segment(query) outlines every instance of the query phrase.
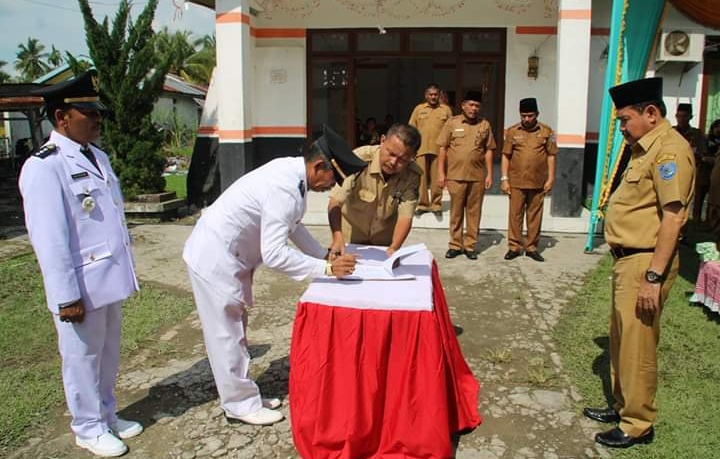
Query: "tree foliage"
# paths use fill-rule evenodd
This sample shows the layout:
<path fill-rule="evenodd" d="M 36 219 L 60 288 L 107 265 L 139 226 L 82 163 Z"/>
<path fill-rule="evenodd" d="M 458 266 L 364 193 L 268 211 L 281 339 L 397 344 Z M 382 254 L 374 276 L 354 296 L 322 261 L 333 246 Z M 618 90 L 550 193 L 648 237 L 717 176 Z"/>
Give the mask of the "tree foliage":
<path fill-rule="evenodd" d="M 192 42 L 190 31 L 178 31 L 171 33 L 166 26 L 158 33 L 157 48 L 160 55 L 167 56 L 171 59 L 170 72 L 179 76 L 185 80 L 199 85 L 208 86 L 216 62 L 215 49 L 215 36 L 206 35 Z"/>
<path fill-rule="evenodd" d="M 2 69 L 6 64 L 7 66 L 7 62 L 0 60 L 0 84 L 4 83 L 8 83 L 12 80 L 11 79 L 10 75 L 2 70 Z"/>
<path fill-rule="evenodd" d="M 171 63 L 170 56 L 159 56 L 156 47 L 156 37 L 151 27 L 158 0 L 150 0 L 134 22 L 130 18 L 130 0 L 121 0 L 111 28 L 107 16 L 101 24 L 95 20 L 88 0 L 78 0 L 83 15 L 89 54 L 98 72 L 102 100 L 114 113 L 104 122 L 103 147 L 111 153 L 114 168 L 118 174 L 126 196 L 130 197 L 144 193 L 154 193 L 163 191 L 165 183 L 162 174 L 165 160 L 161 153 L 162 136 L 150 121 L 153 107 L 162 90 L 165 76 Z"/>
<path fill-rule="evenodd" d="M 45 46 L 39 43 L 39 39 L 29 37 L 24 45 L 23 43 L 18 45 L 17 59 L 15 62 L 15 69 L 20 72 L 21 78 L 25 81 L 32 81 L 48 72 L 50 68 L 44 60 L 50 55 L 45 51 Z"/>

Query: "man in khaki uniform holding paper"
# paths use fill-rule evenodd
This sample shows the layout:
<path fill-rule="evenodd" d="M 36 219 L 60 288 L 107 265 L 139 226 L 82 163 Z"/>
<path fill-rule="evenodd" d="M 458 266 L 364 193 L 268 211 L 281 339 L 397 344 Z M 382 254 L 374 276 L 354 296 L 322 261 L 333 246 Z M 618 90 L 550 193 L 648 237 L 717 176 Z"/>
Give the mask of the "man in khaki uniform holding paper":
<path fill-rule="evenodd" d="M 462 113 L 449 119 L 438 137 L 437 142 L 440 148 L 438 159 L 438 185 L 442 188 L 447 187 L 451 197 L 450 208 L 450 237 L 449 248 L 445 255 L 446 258 L 454 258 L 463 253 L 471 260 L 477 259 L 476 247 L 481 215 L 482 204 L 485 190 L 492 186 L 492 155 L 496 146 L 490 123 L 479 116 L 482 94 L 477 91 L 468 91 L 461 105 Z M 463 236 L 463 223 L 465 219 L 466 227 Z"/>
<path fill-rule="evenodd" d="M 331 248 L 333 256 L 343 254 L 346 242 L 387 246 L 388 256 L 401 247 L 410 231 L 418 197 L 418 187 L 422 171 L 414 162 L 417 150 L 420 145 L 420 135 L 414 127 L 404 124 L 394 124 L 381 138 L 380 145 L 358 147 L 354 152 L 358 157 L 368 163 L 368 167 L 361 172 L 347 178 L 341 185 L 337 185 L 331 190 L 328 208 L 328 217 L 333 237 Z"/>
<path fill-rule="evenodd" d="M 429 83 L 425 90 L 425 102 L 418 104 L 413 110 L 409 121 L 410 125 L 416 127 L 421 134 L 422 142 L 417 154 L 416 163 L 422 171 L 419 189 L 419 200 L 417 208 L 418 213 L 431 211 L 438 215 L 442 214 L 442 188 L 438 186 L 437 175 L 437 164 L 436 160 L 438 152 L 437 137 L 447 120 L 453 115 L 449 106 L 440 103 L 440 89 L 436 83 Z M 428 188 L 430 192 L 428 198 Z"/>
<path fill-rule="evenodd" d="M 550 127 L 538 121 L 538 106 L 535 98 L 525 98 L 520 101 L 519 106 L 521 121 L 507 129 L 505 133 L 501 163 L 501 190 L 509 196 L 508 252 L 503 256 L 507 260 L 511 260 L 521 255 L 524 248 L 525 255 L 538 262 L 545 260 L 537 251 L 540 235 L 545 195 L 550 192 L 554 184 L 555 164 L 557 148 L 554 132 Z M 527 237 L 523 248 L 522 231 L 524 216 L 527 220 Z"/>
<path fill-rule="evenodd" d="M 678 271 L 677 243 L 681 228 L 687 219 L 687 207 L 692 197 L 695 167 L 692 148 L 665 118 L 666 110 L 662 98 L 662 78 L 650 78 L 629 82 L 609 89 L 616 108 L 621 130 L 632 150 L 631 158 L 619 186 L 611 197 L 606 215 L 605 238 L 615 259 L 613 266 L 613 296 L 610 322 L 610 348 L 612 389 L 615 403 L 609 408 L 585 408 L 584 414 L 593 420 L 620 424 L 611 430 L 596 434 L 595 440 L 607 446 L 623 448 L 652 441 L 654 436 L 653 425 L 657 415 L 655 400 L 657 385 L 657 349 L 661 311 Z"/>

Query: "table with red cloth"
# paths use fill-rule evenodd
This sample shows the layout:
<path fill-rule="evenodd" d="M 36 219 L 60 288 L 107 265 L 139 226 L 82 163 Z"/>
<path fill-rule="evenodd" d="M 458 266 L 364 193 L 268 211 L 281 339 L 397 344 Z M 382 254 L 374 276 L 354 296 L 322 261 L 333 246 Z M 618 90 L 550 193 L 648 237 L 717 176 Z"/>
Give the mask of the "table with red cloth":
<path fill-rule="evenodd" d="M 401 274 L 413 274 L 416 279 L 397 281 L 345 281 L 328 278 L 315 279 L 298 302 L 291 343 L 289 393 L 292 431 L 296 448 L 304 459 L 375 459 L 404 458 L 443 459 L 453 457 L 451 434 L 477 427 L 482 421 L 478 408 L 479 386 L 462 355 L 449 314 L 437 267 L 430 252 L 423 250 L 405 258 L 395 271 Z M 347 249 L 368 258 L 372 249 L 382 252 L 378 248 L 357 246 Z"/>
<path fill-rule="evenodd" d="M 720 261 L 709 261 L 701 264 L 696 283 L 694 293 L 690 298 L 690 302 L 700 303 L 704 305 L 714 312 L 720 312 Z"/>

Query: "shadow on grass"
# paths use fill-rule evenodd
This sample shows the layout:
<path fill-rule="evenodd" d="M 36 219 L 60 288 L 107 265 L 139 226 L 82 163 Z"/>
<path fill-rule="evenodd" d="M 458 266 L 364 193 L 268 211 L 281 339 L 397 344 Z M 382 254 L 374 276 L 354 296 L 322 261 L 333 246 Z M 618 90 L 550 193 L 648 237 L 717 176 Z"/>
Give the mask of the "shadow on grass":
<path fill-rule="evenodd" d="M 600 380 L 605 398 L 608 406 L 612 406 L 614 399 L 612 391 L 610 372 L 609 336 L 599 336 L 593 339 L 596 345 L 600 348 L 601 352 L 593 361 L 592 366 L 592 371 Z"/>
<path fill-rule="evenodd" d="M 145 397 L 131 404 L 118 413 L 122 418 L 135 420 L 141 422 L 146 429 L 164 418 L 177 418 L 193 408 L 214 400 L 218 399 L 217 390 L 208 359 L 204 358 L 185 370 L 168 377 L 151 387 Z M 289 365 L 288 356 L 270 362 L 269 366 L 256 380 L 261 392 L 264 397 L 275 397 L 286 400 L 288 392 Z M 249 346 L 249 353 L 255 358 L 266 354 L 271 346 L 267 344 Z"/>

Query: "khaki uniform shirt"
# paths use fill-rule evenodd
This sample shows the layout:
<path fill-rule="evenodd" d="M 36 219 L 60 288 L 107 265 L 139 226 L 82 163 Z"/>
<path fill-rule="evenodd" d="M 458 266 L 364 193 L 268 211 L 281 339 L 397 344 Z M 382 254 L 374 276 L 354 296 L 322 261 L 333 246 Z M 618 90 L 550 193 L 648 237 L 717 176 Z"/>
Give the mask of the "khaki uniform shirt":
<path fill-rule="evenodd" d="M 446 178 L 450 180 L 463 181 L 484 181 L 486 172 L 485 168 L 485 154 L 487 150 L 494 150 L 496 146 L 490 123 L 484 119 L 480 119 L 474 123 L 467 121 L 463 114 L 452 117 L 448 120 L 439 134 L 437 141 L 438 146 L 447 147 Z"/>
<path fill-rule="evenodd" d="M 610 246 L 646 249 L 655 247 L 662 217 L 662 207 L 676 201 L 685 207 L 690 202 L 694 187 L 694 163 L 693 152 L 686 140 L 665 120 L 654 129 L 642 137 L 632 148 L 632 156 L 620 184 L 611 197 L 606 215 L 605 232 L 605 239 Z"/>
<path fill-rule="evenodd" d="M 452 115 L 450 107 L 442 104 L 432 107 L 426 102 L 416 105 L 412 113 L 408 124 L 417 128 L 421 135 L 421 145 L 417 152 L 418 157 L 428 154 L 437 155 L 439 148 L 436 141 L 438 135 L 446 122 Z"/>
<path fill-rule="evenodd" d="M 699 129 L 691 127 L 685 132 L 679 130 L 677 126 L 673 127 L 687 140 L 695 155 L 696 169 L 696 181 L 699 186 L 709 186 L 710 182 L 710 178 L 714 164 L 715 162 L 703 161 L 704 157 L 708 156 L 707 151 L 707 142 L 704 134 Z"/>
<path fill-rule="evenodd" d="M 366 169 L 344 180 L 342 186 L 336 185 L 331 191 L 330 196 L 342 205 L 342 232 L 346 242 L 387 246 L 391 244 L 394 228 L 398 217 L 412 218 L 417 204 L 419 183 L 421 170 L 415 163 L 410 163 L 406 169 L 385 179 L 380 164 L 380 145 L 359 147 L 353 151 L 360 158 L 369 163 Z"/>
<path fill-rule="evenodd" d="M 517 123 L 505 131 L 502 153 L 510 158 L 508 174 L 510 187 L 524 189 L 542 189 L 548 178 L 548 170 L 547 161 L 548 155 L 557 155 L 557 147 L 554 131 L 548 126 L 539 122 L 530 130 L 524 129 L 521 123 Z"/>

